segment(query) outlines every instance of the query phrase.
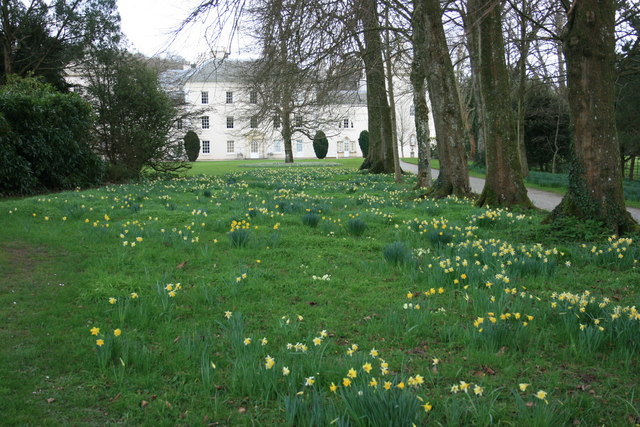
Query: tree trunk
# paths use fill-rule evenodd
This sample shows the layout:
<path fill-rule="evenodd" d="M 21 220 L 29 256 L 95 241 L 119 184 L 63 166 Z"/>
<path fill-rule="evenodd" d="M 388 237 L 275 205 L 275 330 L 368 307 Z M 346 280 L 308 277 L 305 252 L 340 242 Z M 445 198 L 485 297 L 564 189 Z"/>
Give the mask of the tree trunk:
<path fill-rule="evenodd" d="M 561 203 L 552 213 L 552 217 L 567 215 L 580 218 L 602 221 L 617 234 L 633 229 L 635 222 L 626 210 L 622 182 L 622 171 L 620 161 L 620 152 L 615 123 L 614 98 L 615 64 L 615 40 L 614 36 L 615 0 L 574 0 L 568 14 L 563 40 L 567 69 L 567 86 L 574 142 L 575 157 L 569 177 L 569 189 Z"/>
<path fill-rule="evenodd" d="M 292 134 L 291 113 L 286 109 L 282 109 L 282 124 L 283 128 L 282 133 L 285 155 L 285 163 L 293 163 L 294 161 L 293 157 L 292 140 Z"/>
<path fill-rule="evenodd" d="M 1 0 L 1 6 L 0 10 L 2 14 L 2 34 L 3 66 L 5 80 L 13 71 L 12 63 L 13 57 L 12 47 L 13 31 L 9 13 L 9 0 Z"/>
<path fill-rule="evenodd" d="M 472 84 L 472 95 L 475 105 L 474 117 L 476 126 L 475 135 L 476 149 L 474 154 L 471 158 L 473 162 L 478 163 L 486 159 L 485 147 L 486 135 L 486 124 L 485 111 L 479 78 L 480 59 L 478 50 L 480 45 L 479 34 L 479 27 L 470 21 L 468 14 L 463 13 L 462 16 L 467 48 L 472 72 L 471 76 Z"/>
<path fill-rule="evenodd" d="M 414 117 L 416 132 L 416 140 L 418 148 L 418 172 L 416 188 L 426 188 L 431 186 L 432 182 L 429 118 L 429 111 L 426 96 L 426 69 L 425 34 L 423 30 L 425 25 L 423 9 L 423 3 L 419 0 L 414 0 L 414 14 L 412 18 L 412 42 L 414 53 L 410 78 L 413 90 L 414 108 Z"/>
<path fill-rule="evenodd" d="M 465 132 L 453 67 L 447 44 L 441 17 L 443 16 L 439 0 L 421 0 L 424 7 L 419 9 L 424 15 L 424 21 L 426 61 L 429 65 L 426 76 L 434 118 L 440 164 L 440 171 L 431 193 L 438 197 L 453 195 L 460 197 L 467 197 L 471 195 L 465 147 Z"/>
<path fill-rule="evenodd" d="M 527 20 L 524 16 L 520 16 L 520 40 L 518 48 L 519 52 L 519 56 L 517 64 L 518 79 L 517 92 L 517 122 L 516 135 L 518 143 L 518 149 L 522 172 L 523 177 L 528 176 L 529 169 L 527 160 L 525 143 L 524 138 L 524 124 L 525 114 L 524 107 L 526 92 L 526 61 L 529 54 L 531 40 L 530 36 L 527 32 Z M 521 0 L 521 9 L 525 14 L 529 15 L 530 9 L 527 4 L 527 0 Z"/>
<path fill-rule="evenodd" d="M 630 158 L 630 159 L 629 180 L 632 181 L 634 180 L 634 173 L 636 156 L 632 155 Z"/>
<path fill-rule="evenodd" d="M 368 155 L 360 169 L 367 169 L 372 173 L 390 173 L 394 171 L 391 122 L 390 113 L 385 84 L 385 74 L 382 53 L 381 33 L 377 11 L 377 0 L 361 0 L 359 9 L 360 19 L 363 25 L 364 49 L 362 56 L 365 67 L 367 94 L 367 109 L 369 125 L 369 138 L 370 145 Z"/>
<path fill-rule="evenodd" d="M 478 206 L 518 206 L 529 208 L 533 206 L 528 197 L 524 183 L 518 151 L 517 141 L 514 134 L 514 126 L 507 69 L 505 61 L 504 45 L 501 22 L 501 2 L 494 0 L 468 0 L 468 10 L 470 22 L 477 30 L 478 56 L 480 63 L 477 70 L 486 118 L 486 178 L 484 188 L 477 202 Z"/>
<path fill-rule="evenodd" d="M 391 47 L 390 31 L 389 29 L 390 25 L 389 21 L 388 6 L 385 9 L 385 19 L 387 28 L 385 32 L 385 42 L 386 46 L 385 55 L 385 61 L 387 82 L 387 86 L 391 124 L 393 151 L 394 175 L 394 179 L 396 183 L 402 182 L 402 170 L 400 164 L 398 149 L 397 124 L 397 120 L 393 79 L 393 69 L 391 61 L 392 50 Z"/>

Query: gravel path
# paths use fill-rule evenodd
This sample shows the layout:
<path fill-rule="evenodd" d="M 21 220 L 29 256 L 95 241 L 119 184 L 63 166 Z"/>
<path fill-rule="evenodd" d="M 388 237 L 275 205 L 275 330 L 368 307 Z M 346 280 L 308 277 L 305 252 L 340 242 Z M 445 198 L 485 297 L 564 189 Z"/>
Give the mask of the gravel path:
<path fill-rule="evenodd" d="M 535 189 L 527 188 L 529 197 L 535 206 L 546 211 L 551 211 L 559 204 L 562 199 L 562 195 L 550 192 Z M 472 191 L 476 193 L 481 193 L 484 185 L 484 179 L 472 177 L 470 177 L 470 183 Z M 401 161 L 401 166 L 403 170 L 410 173 L 417 174 L 417 165 L 407 163 Z M 636 221 L 640 221 L 640 209 L 628 207 L 627 209 Z M 439 172 L 437 169 L 432 169 L 432 174 L 435 179 Z"/>

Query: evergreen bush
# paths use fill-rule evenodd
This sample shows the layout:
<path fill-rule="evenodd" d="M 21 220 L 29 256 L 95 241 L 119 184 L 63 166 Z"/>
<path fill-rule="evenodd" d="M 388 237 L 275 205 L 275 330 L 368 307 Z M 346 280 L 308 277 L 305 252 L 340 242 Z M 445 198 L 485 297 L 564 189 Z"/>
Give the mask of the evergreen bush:
<path fill-rule="evenodd" d="M 0 110 L 2 114 L 0 121 L 0 194 L 24 195 L 40 191 L 62 190 L 96 185 L 102 182 L 104 164 L 92 151 L 90 146 L 92 122 L 91 106 L 76 94 L 58 92 L 51 86 L 44 84 L 33 78 L 14 78 L 0 88 Z"/>
<path fill-rule="evenodd" d="M 360 134 L 358 140 L 359 145 L 363 155 L 365 158 L 368 156 L 369 146 L 369 134 L 368 130 L 362 130 Z"/>
<path fill-rule="evenodd" d="M 328 150 L 328 140 L 325 135 L 323 131 L 320 130 L 316 132 L 313 141 L 313 148 L 317 158 L 319 159 L 323 159 L 326 157 Z"/>
<path fill-rule="evenodd" d="M 200 141 L 198 136 L 193 130 L 189 130 L 184 137 L 184 146 L 187 156 L 188 160 L 191 162 L 195 162 L 199 156 L 200 150 Z"/>

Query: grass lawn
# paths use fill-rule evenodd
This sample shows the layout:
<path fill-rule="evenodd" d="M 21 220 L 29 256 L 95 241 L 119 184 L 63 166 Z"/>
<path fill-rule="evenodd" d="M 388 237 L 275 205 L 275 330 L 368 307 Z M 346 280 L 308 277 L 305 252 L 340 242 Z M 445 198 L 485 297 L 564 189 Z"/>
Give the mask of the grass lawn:
<path fill-rule="evenodd" d="M 410 178 L 398 185 L 390 177 L 356 173 L 362 159 L 347 159 L 341 167 L 244 167 L 252 162 L 197 162 L 192 171 L 201 175 L 0 202 L 0 424 L 65 425 L 97 424 L 216 425 L 455 425 L 633 425 L 640 422 L 640 302 L 637 236 L 619 239 L 588 223 L 541 225 L 539 213 L 480 209 L 461 199 L 419 199 Z"/>

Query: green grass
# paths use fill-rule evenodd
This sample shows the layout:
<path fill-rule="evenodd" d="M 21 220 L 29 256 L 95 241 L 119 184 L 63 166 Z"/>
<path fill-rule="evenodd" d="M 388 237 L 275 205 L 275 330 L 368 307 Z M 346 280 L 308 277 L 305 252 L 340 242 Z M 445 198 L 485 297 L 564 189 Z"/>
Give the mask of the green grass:
<path fill-rule="evenodd" d="M 269 167 L 265 165 L 273 164 L 273 167 L 282 166 L 283 164 L 282 160 L 269 160 L 260 159 L 256 160 L 215 161 L 200 161 L 191 163 L 191 169 L 186 173 L 190 176 L 202 174 L 218 176 L 234 172 L 241 171 L 248 167 Z M 363 158 L 351 158 L 347 159 L 295 159 L 293 165 L 307 164 L 311 163 L 316 164 L 320 164 L 324 163 L 330 166 L 337 163 L 345 167 L 357 169 L 363 162 Z"/>
<path fill-rule="evenodd" d="M 424 425 L 428 423 L 455 425 L 519 424 L 524 425 L 620 425 L 640 418 L 640 321 L 631 307 L 640 307 L 637 284 L 640 250 L 635 240 L 610 238 L 595 224 L 572 222 L 542 226 L 540 214 L 477 209 L 465 200 L 417 200 L 411 177 L 396 185 L 391 177 L 356 173 L 361 159 L 348 159 L 342 167 L 258 168 L 240 167 L 252 162 L 199 162 L 194 165 L 209 174 L 0 202 L 0 410 L 3 424 L 312 425 Z M 548 394 L 542 399 L 534 395 L 541 390 Z"/>

